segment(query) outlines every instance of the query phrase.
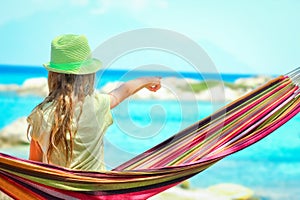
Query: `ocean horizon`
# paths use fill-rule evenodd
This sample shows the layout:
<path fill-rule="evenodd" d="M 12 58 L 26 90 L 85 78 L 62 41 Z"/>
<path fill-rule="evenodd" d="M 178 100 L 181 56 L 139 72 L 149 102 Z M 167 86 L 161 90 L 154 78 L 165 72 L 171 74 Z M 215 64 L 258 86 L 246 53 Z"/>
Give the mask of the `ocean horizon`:
<path fill-rule="evenodd" d="M 261 74 L 245 74 L 223 73 L 217 73 L 219 74 L 191 71 L 161 71 L 156 69 L 152 71 L 148 70 L 142 70 L 138 69 L 134 70 L 118 69 L 103 69 L 98 72 L 97 75 L 98 76 L 110 77 L 110 80 L 106 80 L 102 82 L 101 86 L 109 81 L 113 81 L 122 79 L 125 75 L 127 79 L 135 78 L 143 76 L 155 76 L 168 77 L 189 78 L 199 80 L 208 80 L 213 79 L 222 80 L 228 82 L 233 82 L 239 78 L 244 78 L 255 77 Z M 0 64 L 0 68 L 1 74 L 0 84 L 12 84 L 10 83 L 22 84 L 24 80 L 34 77 L 47 77 L 47 71 L 42 65 L 38 66 L 30 65 L 24 65 L 4 64 Z M 14 79 L 5 78 L 5 75 L 10 75 L 8 74 L 13 74 L 19 77 Z M 273 77 L 278 75 L 268 75 Z"/>

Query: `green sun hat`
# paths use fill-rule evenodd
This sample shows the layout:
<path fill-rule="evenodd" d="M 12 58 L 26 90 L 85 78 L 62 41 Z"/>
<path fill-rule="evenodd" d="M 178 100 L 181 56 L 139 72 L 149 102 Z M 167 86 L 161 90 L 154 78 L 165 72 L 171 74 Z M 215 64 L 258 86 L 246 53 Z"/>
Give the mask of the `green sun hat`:
<path fill-rule="evenodd" d="M 88 74 L 97 72 L 102 66 L 101 61 L 91 57 L 91 51 L 88 42 L 87 38 L 83 35 L 65 34 L 54 38 L 51 44 L 51 61 L 43 65 L 49 71 L 60 73 L 69 74 Z"/>

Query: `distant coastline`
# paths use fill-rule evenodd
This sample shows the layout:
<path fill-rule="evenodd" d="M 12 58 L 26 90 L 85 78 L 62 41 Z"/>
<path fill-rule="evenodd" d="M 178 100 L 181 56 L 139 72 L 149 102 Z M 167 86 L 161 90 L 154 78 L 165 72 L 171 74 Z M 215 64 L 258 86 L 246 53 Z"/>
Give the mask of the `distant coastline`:
<path fill-rule="evenodd" d="M 162 88 L 154 94 L 146 90 L 142 90 L 134 95 L 133 98 L 140 99 L 176 100 L 177 99 L 183 100 L 214 101 L 221 102 L 234 100 L 246 93 L 265 83 L 273 77 L 266 77 L 268 76 L 238 77 L 229 76 L 226 80 L 217 74 L 204 74 L 176 72 L 155 72 L 137 71 L 105 70 L 96 75 L 96 89 L 104 93 L 108 93 L 119 86 L 122 82 L 144 76 L 154 76 L 158 74 L 162 79 Z M 30 68 L 23 67 L 22 69 L 18 71 L 10 69 L 1 73 L 0 92 L 14 92 L 18 95 L 37 95 L 42 97 L 46 97 L 48 93 L 47 74 L 41 74 L 41 71 L 35 72 Z"/>
<path fill-rule="evenodd" d="M 120 79 L 125 76 L 131 77 L 146 76 L 152 76 L 173 77 L 181 77 L 190 78 L 198 80 L 216 79 L 221 80 L 228 82 L 233 82 L 239 78 L 245 78 L 254 77 L 260 74 L 245 74 L 223 73 L 218 74 L 206 73 L 202 73 L 183 71 L 157 71 L 159 70 L 154 71 L 144 70 L 146 71 L 138 70 L 112 69 L 104 69 L 97 74 L 99 75 L 108 76 Z M 28 75 L 27 77 L 34 75 L 41 77 L 47 77 L 47 72 L 42 65 L 38 66 L 30 65 L 24 65 L 4 64 L 0 64 L 0 69 L 1 73 L 0 76 L 13 73 L 16 74 L 23 74 L 23 73 Z M 0 83 L 3 84 L 4 82 L 0 78 Z M 273 77 L 278 75 L 269 75 Z"/>

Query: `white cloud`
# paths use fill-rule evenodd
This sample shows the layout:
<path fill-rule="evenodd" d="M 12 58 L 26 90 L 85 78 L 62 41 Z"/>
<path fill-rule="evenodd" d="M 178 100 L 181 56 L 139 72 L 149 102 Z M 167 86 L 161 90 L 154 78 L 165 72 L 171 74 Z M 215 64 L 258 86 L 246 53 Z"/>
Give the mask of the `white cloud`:
<path fill-rule="evenodd" d="M 169 5 L 167 1 L 163 0 L 160 0 L 156 1 L 156 3 L 157 7 L 166 9 L 166 7 L 167 9 Z"/>
<path fill-rule="evenodd" d="M 104 14 L 113 10 L 118 10 L 129 13 L 134 15 L 135 14 L 140 13 L 146 10 L 150 9 L 154 10 L 155 9 L 164 9 L 168 7 L 168 2 L 165 0 L 129 0 L 125 1 L 113 0 L 98 0 L 95 4 L 94 3 L 95 7 L 91 9 L 91 13 L 94 14 Z"/>
<path fill-rule="evenodd" d="M 94 1 L 90 0 L 30 0 L 26 1 L 10 0 L 11 1 L 7 1 L 1 2 L 0 13 L 0 25 L 2 25 L 11 21 L 17 20 L 39 13 L 47 11 L 56 11 L 60 9 L 69 9 L 72 7 L 86 7 Z"/>
<path fill-rule="evenodd" d="M 87 6 L 89 4 L 89 0 L 70 0 L 70 2 L 72 5 L 79 6 Z"/>
<path fill-rule="evenodd" d="M 11 21 L 18 20 L 39 13 L 47 11 L 53 11 L 61 9 L 69 9 L 72 7 L 84 7 L 89 10 L 89 13 L 99 15 L 106 14 L 112 11 L 117 11 L 124 12 L 130 15 L 135 15 L 140 14 L 145 11 L 161 9 L 165 9 L 169 6 L 167 0 L 129 0 L 125 1 L 115 0 L 35 0 L 25 1 L 12 0 L 8 1 L 1 2 L 0 13 L 0 26 Z"/>
<path fill-rule="evenodd" d="M 2 25 L 11 21 L 18 20 L 32 15 L 39 12 L 42 12 L 46 10 L 52 10 L 63 5 L 64 2 L 60 0 L 53 0 L 51 1 L 41 0 L 21 1 L 15 0 L 11 0 L 9 1 L 5 1 L 0 4 L 2 4 L 0 8 L 0 25 Z"/>
<path fill-rule="evenodd" d="M 109 0 L 98 0 L 97 2 L 96 0 L 95 7 L 91 8 L 91 14 L 99 15 L 107 13 L 113 6 L 113 1 Z"/>

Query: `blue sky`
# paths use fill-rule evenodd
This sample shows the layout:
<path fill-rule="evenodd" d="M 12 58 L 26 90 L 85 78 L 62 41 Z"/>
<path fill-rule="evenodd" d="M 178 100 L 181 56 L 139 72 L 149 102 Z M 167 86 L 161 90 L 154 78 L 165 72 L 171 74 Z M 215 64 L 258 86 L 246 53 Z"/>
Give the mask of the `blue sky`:
<path fill-rule="evenodd" d="M 66 33 L 85 34 L 88 38 L 92 49 L 112 37 L 127 31 L 144 28 L 158 28 L 171 30 L 183 34 L 199 44 L 206 52 L 216 65 L 218 71 L 225 73 L 240 73 L 283 74 L 295 68 L 300 66 L 300 28 L 299 24 L 300 16 L 300 1 L 294 0 L 216 0 L 204 1 L 188 0 L 184 1 L 174 0 L 129 0 L 125 1 L 119 0 L 33 0 L 23 1 L 12 0 L 1 2 L 0 13 L 0 50 L 0 64 L 35 65 L 39 66 L 48 61 L 50 56 L 50 42 L 55 36 Z M 122 60 L 123 65 L 116 65 L 115 68 L 127 69 L 129 65 L 135 65 L 135 58 L 137 63 L 141 63 L 141 56 L 133 54 Z M 184 71 L 188 70 L 182 61 L 169 55 L 164 59 L 173 61 L 164 65 L 173 65 L 175 70 Z M 159 54 L 153 53 L 147 57 L 149 62 Z M 154 60 L 158 64 L 164 61 Z"/>

